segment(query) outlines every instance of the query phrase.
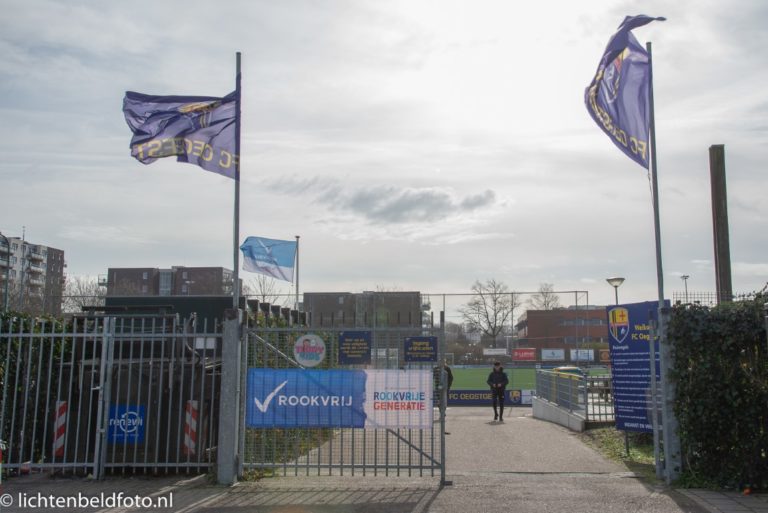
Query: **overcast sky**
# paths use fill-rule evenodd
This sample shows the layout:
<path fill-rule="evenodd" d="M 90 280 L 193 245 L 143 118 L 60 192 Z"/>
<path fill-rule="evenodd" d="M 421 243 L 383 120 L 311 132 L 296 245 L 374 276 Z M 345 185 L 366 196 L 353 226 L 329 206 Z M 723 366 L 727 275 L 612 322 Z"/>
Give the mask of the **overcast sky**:
<path fill-rule="evenodd" d="M 763 0 L 533 2 L 489 1 L 168 1 L 107 2 L 3 0 L 0 28 L 0 232 L 19 237 L 24 225 L 28 240 L 65 250 L 69 275 L 99 275 L 109 267 L 232 266 L 233 181 L 169 157 L 146 167 L 129 156 L 130 133 L 121 111 L 123 93 L 224 96 L 235 88 L 235 51 L 243 52 L 243 96 L 241 241 L 249 235 L 288 239 L 301 234 L 301 291 L 358 291 L 382 288 L 438 293 L 467 291 L 476 279 L 496 278 L 515 290 L 531 290 L 548 281 L 560 290 L 589 290 L 591 303 L 611 303 L 614 291 L 603 280 L 617 274 L 627 278 L 619 293 L 624 301 L 656 299 L 656 278 L 651 200 L 648 173 L 620 152 L 589 118 L 582 97 L 608 40 L 625 15 L 644 14 L 669 18 L 633 31 L 639 40 L 653 43 L 663 257 L 667 296 L 682 289 L 681 274 L 690 274 L 690 290 L 714 291 L 714 276 L 708 147 L 725 143 L 734 290 L 759 290 L 768 280 L 768 57 L 768 4 Z"/>

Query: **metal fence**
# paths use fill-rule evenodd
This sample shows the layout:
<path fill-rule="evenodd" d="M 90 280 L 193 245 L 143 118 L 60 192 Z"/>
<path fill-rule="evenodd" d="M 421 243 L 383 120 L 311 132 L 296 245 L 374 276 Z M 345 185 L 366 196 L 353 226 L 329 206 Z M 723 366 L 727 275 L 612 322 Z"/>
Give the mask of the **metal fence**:
<path fill-rule="evenodd" d="M 583 375 L 554 371 L 536 370 L 536 397 L 546 400 L 571 413 L 583 417 L 588 424 L 614 423 L 614 412 L 612 398 L 611 380 L 610 375 Z"/>
<path fill-rule="evenodd" d="M 176 317 L 144 315 L 140 317 L 78 316 L 66 323 L 32 319 L 10 318 L 0 330 L 0 438 L 5 444 L 3 469 L 18 474 L 45 470 L 98 477 L 108 473 L 157 473 L 210 467 L 215 460 L 221 337 L 214 323 L 198 322 L 194 319 L 182 322 Z"/>
<path fill-rule="evenodd" d="M 438 361 L 442 362 L 444 357 L 443 328 L 357 328 L 353 331 L 369 330 L 371 339 L 371 364 L 359 365 L 339 364 L 339 334 L 350 330 L 341 328 L 317 328 L 312 333 L 322 338 L 326 348 L 326 355 L 322 363 L 314 368 L 327 370 L 340 369 L 388 369 L 402 373 L 401 379 L 406 383 L 420 372 L 422 378 L 426 369 L 434 377 L 433 420 L 429 428 L 355 428 L 340 426 L 320 428 L 297 427 L 293 428 L 243 428 L 240 442 L 241 473 L 255 472 L 283 476 L 328 475 L 386 476 L 441 476 L 444 480 L 445 442 L 445 402 L 439 399 L 444 392 L 445 371 L 435 372 L 435 363 L 405 363 L 403 356 L 404 339 L 411 336 L 436 336 L 438 341 Z M 288 369 L 301 367 L 294 357 L 293 346 L 297 338 L 308 333 L 306 329 L 295 328 L 281 329 L 247 328 L 243 347 L 242 390 L 246 390 L 248 369 Z M 241 418 L 245 418 L 246 394 L 242 394 Z"/>

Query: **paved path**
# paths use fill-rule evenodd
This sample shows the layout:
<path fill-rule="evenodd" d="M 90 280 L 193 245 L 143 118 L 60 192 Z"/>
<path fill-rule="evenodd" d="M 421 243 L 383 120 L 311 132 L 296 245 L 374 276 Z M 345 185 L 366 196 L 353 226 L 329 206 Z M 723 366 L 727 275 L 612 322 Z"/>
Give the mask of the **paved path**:
<path fill-rule="evenodd" d="M 18 505 L 19 499 L 47 495 L 66 497 L 78 493 L 91 497 L 122 491 L 124 495 L 160 498 L 173 496 L 173 507 L 164 509 L 107 508 L 39 509 L 35 511 L 110 511 L 172 511 L 182 513 L 306 513 L 421 513 L 425 512 L 470 513 L 505 511 L 547 513 L 553 512 L 650 513 L 733 513 L 768 512 L 768 500 L 762 496 L 742 497 L 738 495 L 699 491 L 671 492 L 664 487 L 647 486 L 618 464 L 610 462 L 580 442 L 578 437 L 560 426 L 533 419 L 529 408 L 510 409 L 504 424 L 490 422 L 490 408 L 449 408 L 448 413 L 448 477 L 453 484 L 440 490 L 436 479 L 349 477 L 282 478 L 242 484 L 229 488 L 211 485 L 207 476 L 187 478 L 178 477 L 110 479 L 99 482 L 77 479 L 51 479 L 42 474 L 3 482 L 2 494 L 10 494 L 16 504 L 0 508 L 3 513 L 33 511 Z"/>

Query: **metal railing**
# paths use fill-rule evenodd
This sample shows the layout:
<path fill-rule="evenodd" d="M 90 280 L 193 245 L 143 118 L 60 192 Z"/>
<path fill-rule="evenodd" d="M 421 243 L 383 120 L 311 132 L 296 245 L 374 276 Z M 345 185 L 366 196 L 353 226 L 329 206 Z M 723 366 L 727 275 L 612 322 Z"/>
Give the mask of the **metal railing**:
<path fill-rule="evenodd" d="M 220 379 L 221 336 L 212 324 L 199 323 L 197 331 L 190 322 L 181 323 L 175 316 L 146 316 L 139 317 L 81 316 L 68 323 L 8 317 L 0 328 L 0 439 L 5 442 L 3 470 L 15 474 L 47 470 L 64 473 L 101 477 L 106 473 L 143 473 L 211 467 L 215 459 L 215 443 L 218 424 L 218 390 Z"/>
<path fill-rule="evenodd" d="M 536 387 L 535 394 L 539 399 L 543 399 L 575 415 L 582 417 L 589 424 L 610 423 L 614 421 L 614 412 L 612 400 L 611 381 L 610 375 L 585 375 L 554 371 L 536 370 Z"/>
<path fill-rule="evenodd" d="M 394 476 L 441 476 L 444 480 L 445 444 L 445 398 L 441 402 L 434 397 L 433 424 L 428 428 L 381 428 L 340 426 L 328 428 L 299 427 L 293 428 L 254 428 L 245 426 L 240 439 L 241 472 L 260 472 L 269 475 L 292 476 L 323 475 Z M 338 334 L 345 332 L 344 328 L 318 328 L 312 331 L 324 340 L 328 356 L 315 368 L 324 370 L 353 369 L 357 370 L 372 369 L 401 373 L 402 383 L 407 384 L 427 369 L 432 377 L 435 363 L 404 363 L 402 352 L 404 336 L 438 336 L 438 362 L 444 358 L 443 328 L 383 328 L 371 329 L 371 357 L 369 365 L 349 365 L 339 364 Z M 247 328 L 243 349 L 242 389 L 247 390 L 247 369 L 296 369 L 301 367 L 293 357 L 293 345 L 298 336 L 307 333 L 307 328 Z M 435 391 L 444 395 L 445 390 L 442 385 L 447 379 L 444 371 L 435 375 Z M 244 396 L 241 412 L 247 411 Z"/>

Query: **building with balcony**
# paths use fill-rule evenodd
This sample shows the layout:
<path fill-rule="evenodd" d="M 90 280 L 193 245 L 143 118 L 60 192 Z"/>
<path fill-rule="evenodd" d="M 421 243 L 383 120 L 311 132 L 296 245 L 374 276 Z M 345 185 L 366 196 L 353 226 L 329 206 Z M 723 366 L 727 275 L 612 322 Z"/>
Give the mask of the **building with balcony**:
<path fill-rule="evenodd" d="M 12 310 L 53 315 L 61 315 L 66 266 L 63 250 L 30 242 L 18 237 L 8 237 L 7 245 L 5 238 L 0 238 L 0 303 L 4 307 L 5 280 L 8 279 L 8 308 Z"/>

